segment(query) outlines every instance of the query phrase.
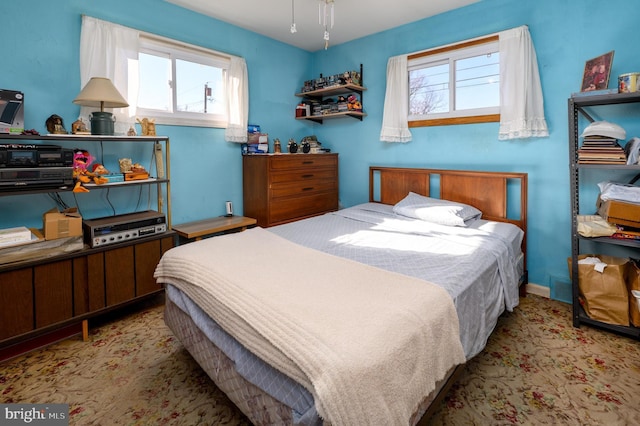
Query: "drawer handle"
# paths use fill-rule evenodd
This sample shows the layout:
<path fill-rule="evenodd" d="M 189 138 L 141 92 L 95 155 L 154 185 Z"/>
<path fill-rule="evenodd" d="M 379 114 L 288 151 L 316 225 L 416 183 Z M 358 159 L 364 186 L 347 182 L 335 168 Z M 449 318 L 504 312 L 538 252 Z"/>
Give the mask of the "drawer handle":
<path fill-rule="evenodd" d="M 305 187 L 307 188 L 303 188 L 302 191 L 310 191 L 314 189 L 314 187 Z"/>
<path fill-rule="evenodd" d="M 311 164 L 315 163 L 311 160 L 306 160 L 308 161 L 303 161 L 302 164 Z"/>
<path fill-rule="evenodd" d="M 301 178 L 310 178 L 314 177 L 314 174 L 305 174 L 301 176 L 303 177 Z"/>

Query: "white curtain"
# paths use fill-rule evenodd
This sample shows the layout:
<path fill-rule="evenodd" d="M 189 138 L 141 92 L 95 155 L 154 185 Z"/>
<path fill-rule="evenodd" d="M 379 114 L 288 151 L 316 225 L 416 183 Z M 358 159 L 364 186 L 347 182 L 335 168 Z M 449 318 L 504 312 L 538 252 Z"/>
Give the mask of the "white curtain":
<path fill-rule="evenodd" d="M 380 140 L 386 142 L 397 142 L 406 143 L 413 139 L 408 127 L 408 78 L 407 55 L 401 55 L 389 58 L 387 66 L 387 84 L 384 105 L 382 127 L 380 134 Z"/>
<path fill-rule="evenodd" d="M 228 125 L 225 131 L 225 141 L 243 143 L 247 142 L 248 112 L 249 107 L 248 86 L 248 75 L 246 63 L 244 59 L 239 57 L 231 57 L 230 65 L 226 75 L 226 91 L 228 118 Z"/>
<path fill-rule="evenodd" d="M 129 104 L 129 108 L 116 108 L 112 111 L 116 120 L 114 127 L 115 134 L 126 134 L 127 130 L 135 123 L 135 107 L 137 103 L 137 87 L 129 88 L 129 60 L 137 61 L 138 55 L 139 31 L 83 15 L 80 43 L 80 62 L 81 90 L 92 77 L 105 77 L 110 79 L 121 94 Z M 81 107 L 80 115 L 88 126 L 91 112 L 96 111 L 95 107 Z M 132 82 L 136 87 L 138 82 Z"/>
<path fill-rule="evenodd" d="M 548 130 L 545 118 L 542 92 L 536 54 L 527 25 L 516 28 L 499 32 L 500 70 L 500 118 L 499 139 L 502 140 L 549 136 Z"/>

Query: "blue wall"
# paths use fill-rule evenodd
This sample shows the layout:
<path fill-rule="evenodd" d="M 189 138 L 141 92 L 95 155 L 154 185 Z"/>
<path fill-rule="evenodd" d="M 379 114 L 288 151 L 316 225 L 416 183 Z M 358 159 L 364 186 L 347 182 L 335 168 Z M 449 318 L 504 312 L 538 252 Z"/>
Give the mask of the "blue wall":
<path fill-rule="evenodd" d="M 54 113 L 64 116 L 67 127 L 77 118 L 78 108 L 71 102 L 80 89 L 78 55 L 81 14 L 87 15 L 244 57 L 248 64 L 250 84 L 250 122 L 258 124 L 273 138 L 285 140 L 315 133 L 321 142 L 340 154 L 340 199 L 345 207 L 368 200 L 368 165 L 390 165 L 528 172 L 529 176 L 529 208 L 528 263 L 531 283 L 552 287 L 557 279 L 568 280 L 566 260 L 570 253 L 570 210 L 568 160 L 567 98 L 579 89 L 585 61 L 615 49 L 610 87 L 616 87 L 618 74 L 640 70 L 633 41 L 637 39 L 633 12 L 628 14 L 629 1 L 613 0 L 606 4 L 593 0 L 483 0 L 471 6 L 313 53 L 307 52 L 177 7 L 160 0 L 112 0 L 108 2 L 25 0 L 3 5 L 4 15 L 14 17 L 3 21 L 2 34 L 5 44 L 14 48 L 0 66 L 0 88 L 24 90 L 26 99 L 26 127 L 44 132 L 45 118 Z M 499 31 L 527 24 L 536 47 L 545 101 L 545 113 L 550 132 L 549 138 L 519 141 L 497 141 L 498 123 L 412 129 L 413 141 L 407 144 L 387 144 L 379 141 L 385 85 L 386 62 L 388 58 Z M 224 201 L 232 200 L 237 214 L 242 211 L 241 157 L 238 146 L 224 141 L 223 130 L 158 125 L 158 134 L 171 136 L 173 223 L 224 214 Z M 364 67 L 364 108 L 368 115 L 362 122 L 350 119 L 327 121 L 322 125 L 293 120 L 296 93 L 304 80 L 357 68 L 361 62 Z M 23 199 L 15 197 L 0 197 L 0 226 L 39 226 L 40 214 L 55 205 L 43 194 Z M 611 120 L 626 127 L 628 139 L 638 134 L 637 109 L 618 118 L 613 109 L 596 118 Z M 77 198 L 82 209 L 96 213 L 110 214 L 103 197 L 91 191 L 90 198 Z M 594 204 L 597 188 L 590 197 L 582 200 L 585 210 Z M 593 187 L 598 179 L 586 183 Z"/>

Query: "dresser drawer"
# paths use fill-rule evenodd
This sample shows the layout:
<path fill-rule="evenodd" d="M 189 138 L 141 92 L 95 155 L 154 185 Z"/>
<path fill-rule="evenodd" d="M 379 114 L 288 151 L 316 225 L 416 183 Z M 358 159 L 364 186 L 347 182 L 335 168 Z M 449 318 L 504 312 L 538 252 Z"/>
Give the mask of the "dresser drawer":
<path fill-rule="evenodd" d="M 295 169 L 304 168 L 331 167 L 335 168 L 337 165 L 337 156 L 329 154 L 286 154 L 279 156 L 274 156 L 270 164 L 271 170 L 275 171 L 280 170 Z"/>
<path fill-rule="evenodd" d="M 295 197 L 284 199 L 272 205 L 269 217 L 269 221 L 271 225 L 287 222 L 305 217 L 313 216 L 330 211 L 334 211 L 338 209 L 338 201 L 337 192 L 331 193 L 324 193 L 303 197 Z"/>
<path fill-rule="evenodd" d="M 323 169 L 318 169 L 315 168 L 307 170 L 280 171 L 271 173 L 271 177 L 270 177 L 272 185 L 277 185 L 282 183 L 301 182 L 313 182 L 319 180 L 336 180 L 337 176 L 337 171 L 335 168 Z"/>
<path fill-rule="evenodd" d="M 337 190 L 337 182 L 332 179 L 314 179 L 312 180 L 303 180 L 287 182 L 284 182 L 272 185 L 270 192 L 272 198 L 278 198 L 291 196 L 315 194 L 320 192 L 335 191 Z"/>

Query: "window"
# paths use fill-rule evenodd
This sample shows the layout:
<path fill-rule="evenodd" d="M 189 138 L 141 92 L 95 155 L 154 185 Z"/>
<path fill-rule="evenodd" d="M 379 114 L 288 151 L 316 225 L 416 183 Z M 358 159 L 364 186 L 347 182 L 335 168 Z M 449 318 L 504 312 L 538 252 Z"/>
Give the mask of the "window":
<path fill-rule="evenodd" d="M 498 40 L 497 36 L 481 39 L 410 55 L 408 59 L 409 97 L 409 127 L 437 125 L 500 121 L 500 66 Z"/>
<path fill-rule="evenodd" d="M 137 87 L 137 96 L 136 115 L 156 118 L 156 123 L 178 125 L 212 127 L 226 127 L 227 119 L 224 80 L 231 59 L 213 51 L 164 39 L 141 36 L 137 66 L 129 66 L 129 82 L 137 81 L 137 85 L 130 83 L 129 88 Z"/>

